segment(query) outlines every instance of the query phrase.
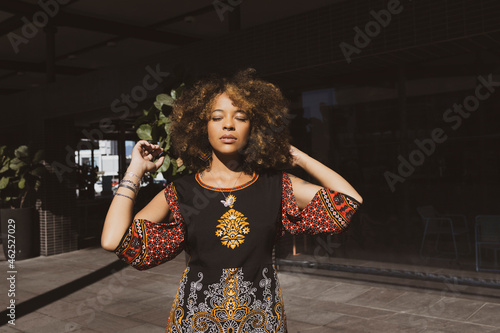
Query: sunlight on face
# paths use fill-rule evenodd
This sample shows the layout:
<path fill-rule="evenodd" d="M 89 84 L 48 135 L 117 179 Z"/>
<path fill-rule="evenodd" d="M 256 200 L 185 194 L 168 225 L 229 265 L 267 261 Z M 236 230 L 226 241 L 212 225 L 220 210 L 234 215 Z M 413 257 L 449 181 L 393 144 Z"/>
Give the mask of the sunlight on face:
<path fill-rule="evenodd" d="M 208 133 L 209 141 L 214 151 L 224 154 L 236 154 L 244 148 L 247 144 L 250 132 L 250 121 L 246 112 L 236 107 L 225 92 L 216 97 L 212 110 L 208 124 Z"/>

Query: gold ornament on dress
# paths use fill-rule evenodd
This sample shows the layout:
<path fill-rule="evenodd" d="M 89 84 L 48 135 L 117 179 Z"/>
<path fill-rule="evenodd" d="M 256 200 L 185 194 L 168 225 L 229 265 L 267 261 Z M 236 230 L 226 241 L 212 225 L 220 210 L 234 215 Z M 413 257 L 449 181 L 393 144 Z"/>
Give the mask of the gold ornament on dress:
<path fill-rule="evenodd" d="M 248 219 L 241 213 L 233 209 L 231 209 L 223 215 L 222 215 L 216 228 L 217 228 L 216 233 L 215 231 L 216 236 L 221 238 L 221 243 L 229 248 L 234 249 L 244 243 L 245 235 L 250 232 L 249 223 L 245 221 Z"/>

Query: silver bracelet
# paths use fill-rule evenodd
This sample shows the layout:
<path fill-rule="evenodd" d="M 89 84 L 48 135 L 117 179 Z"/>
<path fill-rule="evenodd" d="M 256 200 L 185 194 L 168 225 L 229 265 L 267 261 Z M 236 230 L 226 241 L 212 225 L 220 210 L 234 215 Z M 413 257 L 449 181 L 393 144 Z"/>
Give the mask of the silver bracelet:
<path fill-rule="evenodd" d="M 122 179 L 120 182 L 120 184 L 124 183 L 129 184 L 132 186 L 137 189 L 138 188 L 139 188 L 138 184 L 137 184 L 130 180 L 126 179 Z"/>
<path fill-rule="evenodd" d="M 135 204 L 135 200 L 131 197 L 130 196 L 119 193 L 115 193 L 115 197 L 116 195 L 121 196 L 128 198 L 134 202 Z"/>
<path fill-rule="evenodd" d="M 137 196 L 137 189 L 130 186 L 124 184 L 120 184 L 118 187 L 118 188 L 122 187 L 126 188 L 130 190 L 136 194 Z"/>
<path fill-rule="evenodd" d="M 124 174 L 127 175 L 133 176 L 140 180 L 142 179 L 139 177 L 139 176 L 132 172 L 128 171 Z"/>

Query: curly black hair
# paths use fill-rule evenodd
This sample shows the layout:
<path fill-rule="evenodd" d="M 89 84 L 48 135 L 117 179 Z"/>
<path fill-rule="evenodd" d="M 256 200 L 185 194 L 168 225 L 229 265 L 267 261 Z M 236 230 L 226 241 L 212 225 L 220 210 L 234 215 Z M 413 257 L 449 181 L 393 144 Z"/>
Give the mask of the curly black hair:
<path fill-rule="evenodd" d="M 249 139 L 245 148 L 241 151 L 243 163 L 242 168 L 247 173 L 284 169 L 290 167 L 292 159 L 290 152 L 290 137 L 288 129 L 289 117 L 288 103 L 282 94 L 279 88 L 272 84 L 256 77 L 254 68 L 237 72 L 233 77 L 223 77 L 213 76 L 198 81 L 190 88 L 185 90 L 182 95 L 174 102 L 171 127 L 172 143 L 174 150 L 186 166 L 193 171 L 198 172 L 205 170 L 209 165 L 200 156 L 212 151 L 208 138 L 207 126 L 215 99 L 222 93 L 226 93 L 236 107 L 243 109 L 249 115 L 251 130 Z"/>

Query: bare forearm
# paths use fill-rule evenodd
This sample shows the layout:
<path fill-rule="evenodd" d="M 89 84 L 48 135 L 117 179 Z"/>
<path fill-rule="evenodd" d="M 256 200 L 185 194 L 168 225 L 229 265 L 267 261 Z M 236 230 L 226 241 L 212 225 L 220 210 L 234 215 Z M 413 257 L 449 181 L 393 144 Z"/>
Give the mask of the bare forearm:
<path fill-rule="evenodd" d="M 317 180 L 322 186 L 338 192 L 340 192 L 350 196 L 358 201 L 362 204 L 362 198 L 356 190 L 341 176 L 336 172 L 313 158 L 306 154 L 302 153 L 297 161 L 297 165 L 304 169 L 307 173 Z"/>
<path fill-rule="evenodd" d="M 119 187 L 112 201 L 105 219 L 101 240 L 101 244 L 104 249 L 111 251 L 115 249 L 118 246 L 121 239 L 133 220 L 133 211 L 136 195 L 131 189 L 124 187 Z M 130 166 L 127 171 L 123 179 L 132 182 L 138 186 L 140 186 L 140 179 L 142 176 L 142 172 L 140 169 Z M 128 172 L 131 172 L 139 177 L 128 174 Z M 133 188 L 135 188 L 129 183 L 124 183 Z"/>

